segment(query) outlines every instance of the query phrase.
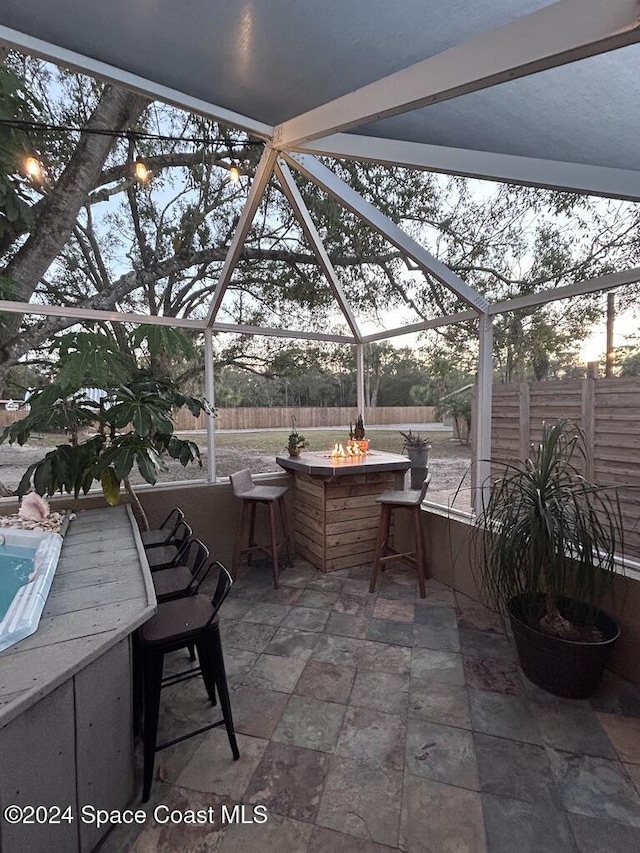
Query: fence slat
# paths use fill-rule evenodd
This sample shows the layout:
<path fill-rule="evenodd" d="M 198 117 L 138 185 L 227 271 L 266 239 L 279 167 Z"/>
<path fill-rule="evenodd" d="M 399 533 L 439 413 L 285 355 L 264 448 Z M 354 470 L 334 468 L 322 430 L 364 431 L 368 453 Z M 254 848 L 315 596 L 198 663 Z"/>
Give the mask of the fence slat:
<path fill-rule="evenodd" d="M 540 440 L 543 422 L 566 418 L 574 421 L 583 429 L 590 458 L 586 474 L 602 485 L 615 485 L 620 487 L 619 497 L 627 535 L 625 550 L 628 557 L 640 558 L 640 492 L 628 488 L 640 484 L 640 439 L 636 426 L 640 421 L 640 379 L 601 378 L 584 380 L 502 385 L 494 387 L 492 407 L 492 474 L 499 475 L 506 464 L 522 461 L 528 456 L 530 443 Z"/>
<path fill-rule="evenodd" d="M 333 427 L 354 424 L 358 413 L 354 407 L 306 407 L 294 408 L 256 407 L 254 408 L 221 408 L 217 409 L 216 428 L 221 429 L 242 429 L 247 430 L 269 428 L 290 429 L 292 424 L 291 418 L 295 416 L 295 425 L 298 430 L 313 427 Z M 393 424 L 419 424 L 436 422 L 435 407 L 412 406 L 410 407 L 373 407 L 366 410 L 364 414 L 365 427 Z M 202 414 L 198 419 L 194 418 L 187 409 L 183 409 L 175 414 L 176 429 L 180 431 L 206 429 L 206 415 Z"/>

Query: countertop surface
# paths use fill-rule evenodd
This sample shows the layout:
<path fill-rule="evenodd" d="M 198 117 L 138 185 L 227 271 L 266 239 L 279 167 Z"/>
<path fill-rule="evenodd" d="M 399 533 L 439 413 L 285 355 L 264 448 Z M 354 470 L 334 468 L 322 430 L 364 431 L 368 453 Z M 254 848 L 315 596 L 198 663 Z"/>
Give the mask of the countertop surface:
<path fill-rule="evenodd" d="M 313 476 L 335 477 L 339 476 L 390 471 L 406 471 L 410 466 L 410 461 L 408 457 L 401 455 L 372 450 L 362 457 L 349 457 L 342 459 L 331 458 L 330 451 L 313 451 L 301 452 L 299 457 L 277 456 L 275 461 L 286 470 L 303 473 Z"/>
<path fill-rule="evenodd" d="M 129 506 L 82 511 L 71 522 L 65 537 L 53 582 L 38 628 L 35 633 L 0 653 L 0 727 L 5 725 L 133 631 L 155 613 L 156 603 L 152 580 L 135 520 Z"/>

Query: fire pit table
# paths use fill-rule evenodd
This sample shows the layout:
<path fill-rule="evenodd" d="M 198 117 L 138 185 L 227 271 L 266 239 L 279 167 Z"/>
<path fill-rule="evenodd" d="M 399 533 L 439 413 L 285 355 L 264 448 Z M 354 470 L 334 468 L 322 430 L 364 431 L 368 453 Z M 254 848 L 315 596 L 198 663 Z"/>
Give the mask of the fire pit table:
<path fill-rule="evenodd" d="M 276 461 L 281 467 L 293 474 L 295 507 L 295 539 L 297 552 L 319 570 L 326 572 L 358 566 L 373 561 L 380 515 L 376 497 L 386 489 L 404 489 L 405 473 L 411 461 L 403 455 L 372 451 L 362 456 L 335 458 L 328 452 L 302 452 L 299 457 L 277 456 Z"/>

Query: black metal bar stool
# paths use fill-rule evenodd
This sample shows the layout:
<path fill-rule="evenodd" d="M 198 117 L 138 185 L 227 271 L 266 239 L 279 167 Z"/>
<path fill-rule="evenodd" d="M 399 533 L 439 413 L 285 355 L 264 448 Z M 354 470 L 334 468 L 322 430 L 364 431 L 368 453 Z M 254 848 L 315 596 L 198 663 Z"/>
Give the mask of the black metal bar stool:
<path fill-rule="evenodd" d="M 168 515 L 161 524 L 159 528 L 143 531 L 140 534 L 142 543 L 145 548 L 156 547 L 169 544 L 174 536 L 180 522 L 184 520 L 184 512 L 176 506 Z"/>
<path fill-rule="evenodd" d="M 182 557 L 193 534 L 192 529 L 188 523 L 182 520 L 178 525 L 170 544 L 158 546 L 145 547 L 145 553 L 151 572 L 179 565 Z"/>
<path fill-rule="evenodd" d="M 187 546 L 181 557 L 180 565 L 173 567 L 159 570 L 152 572 L 152 578 L 158 602 L 161 603 L 178 598 L 196 594 L 208 573 L 209 568 L 206 564 L 209 554 L 209 549 L 199 540 L 195 538 L 188 541 Z"/>
<path fill-rule="evenodd" d="M 380 526 L 377 539 L 375 559 L 370 581 L 370 594 L 375 591 L 379 571 L 384 569 L 384 563 L 389 561 L 402 559 L 414 567 L 416 571 L 421 598 L 425 598 L 425 578 L 427 574 L 426 568 L 424 543 L 421 522 L 420 507 L 428 488 L 431 476 L 427 475 L 420 490 L 388 491 L 382 493 L 376 500 L 381 506 Z M 389 545 L 392 512 L 397 509 L 409 509 L 412 515 L 415 545 L 415 549 L 411 551 L 401 552 Z"/>
<path fill-rule="evenodd" d="M 216 560 L 219 572 L 217 585 L 212 600 L 200 594 L 178 599 L 159 605 L 156 614 L 138 630 L 143 696 L 143 722 L 142 726 L 144 761 L 142 802 L 149 801 L 156 752 L 216 727 L 225 726 L 234 760 L 240 758 L 234 729 L 219 629 L 218 611 L 228 593 L 233 581 L 228 571 Z M 220 699 L 222 719 L 159 745 L 157 741 L 161 688 L 198 676 L 202 676 L 211 703 L 216 704 L 216 688 Z M 192 644 L 196 645 L 200 666 L 163 678 L 164 654 L 188 647 Z"/>
<path fill-rule="evenodd" d="M 242 555 L 247 554 L 247 564 L 251 565 L 253 551 L 262 551 L 272 558 L 274 588 L 279 589 L 279 573 L 278 552 L 284 545 L 286 548 L 288 565 L 292 565 L 291 560 L 289 536 L 287 530 L 284 500 L 284 496 L 289 489 L 285 486 L 264 486 L 254 485 L 250 471 L 245 469 L 230 475 L 230 479 L 236 496 L 242 500 L 240 521 L 237 533 L 232 567 L 232 571 L 235 578 Z M 258 504 L 264 504 L 268 507 L 270 528 L 270 540 L 268 545 L 255 543 L 255 530 L 256 508 Z M 245 512 L 248 507 L 249 514 L 248 547 L 241 547 L 244 534 Z M 276 504 L 278 505 L 283 538 L 279 543 L 277 540 Z"/>

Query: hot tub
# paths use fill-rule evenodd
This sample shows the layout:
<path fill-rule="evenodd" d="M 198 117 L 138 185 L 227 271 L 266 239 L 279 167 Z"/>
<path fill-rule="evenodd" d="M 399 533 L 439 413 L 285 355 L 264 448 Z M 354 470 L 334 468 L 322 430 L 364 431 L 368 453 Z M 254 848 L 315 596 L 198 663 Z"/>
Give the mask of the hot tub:
<path fill-rule="evenodd" d="M 0 652 L 35 632 L 39 623 L 57 566 L 63 540 L 61 534 L 7 528 L 0 528 Z"/>

